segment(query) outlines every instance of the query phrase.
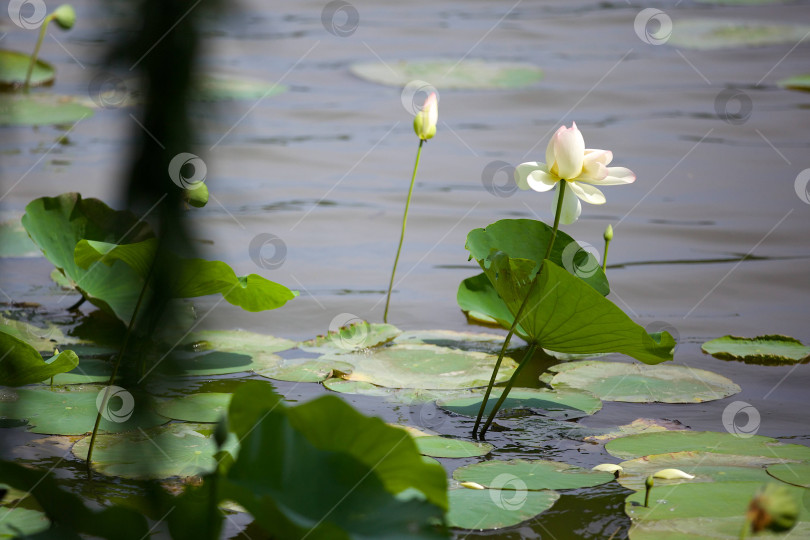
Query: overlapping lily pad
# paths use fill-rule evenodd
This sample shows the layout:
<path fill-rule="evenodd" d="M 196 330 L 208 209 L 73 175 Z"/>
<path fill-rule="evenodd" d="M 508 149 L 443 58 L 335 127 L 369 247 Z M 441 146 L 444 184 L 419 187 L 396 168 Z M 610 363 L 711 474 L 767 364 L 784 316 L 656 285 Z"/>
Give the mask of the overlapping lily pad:
<path fill-rule="evenodd" d="M 281 357 L 274 354 L 265 353 L 252 355 L 234 352 L 212 351 L 198 353 L 181 352 L 173 355 L 171 361 L 167 359 L 161 364 L 160 369 L 167 374 L 186 376 L 203 376 L 220 375 L 275 368 L 281 363 Z"/>
<path fill-rule="evenodd" d="M 483 456 L 489 454 L 494 447 L 488 443 L 468 441 L 438 436 L 421 436 L 413 438 L 421 454 L 433 457 L 448 458 L 465 458 Z"/>
<path fill-rule="evenodd" d="M 354 368 L 351 364 L 332 359 L 327 361 L 308 358 L 300 359 L 282 359 L 275 365 L 254 369 L 255 373 L 264 377 L 275 380 L 294 382 L 320 382 L 339 374 L 350 374 Z"/>
<path fill-rule="evenodd" d="M 42 381 L 57 374 L 73 370 L 79 363 L 79 357 L 72 351 L 63 351 L 47 359 L 43 358 L 37 350 L 24 341 L 5 332 L 0 332 L 0 386 L 21 386 Z"/>
<path fill-rule="evenodd" d="M 82 357 L 78 366 L 67 372 L 58 374 L 53 377 L 53 385 L 59 385 L 90 384 L 107 382 L 110 378 L 113 368 L 113 364 L 109 361 Z"/>
<path fill-rule="evenodd" d="M 627 424 L 618 426 L 614 428 L 595 428 L 578 425 L 569 432 L 569 436 L 573 438 L 577 438 L 587 442 L 600 443 L 605 443 L 611 440 L 622 437 L 635 434 L 656 432 L 672 430 L 684 430 L 688 428 L 679 422 L 659 419 L 639 418 Z"/>
<path fill-rule="evenodd" d="M 727 378 L 715 373 L 704 370 L 675 365 L 651 365 L 597 361 L 583 361 L 553 365 L 549 370 L 557 374 L 551 379 L 551 385 L 556 388 L 576 388 L 590 392 L 605 401 L 682 403 L 695 403 L 721 399 L 740 392 L 740 387 Z"/>
<path fill-rule="evenodd" d="M 18 538 L 31 535 L 45 531 L 50 527 L 50 521 L 44 513 L 39 511 L 18 507 L 4 507 L 0 506 L 0 538 Z"/>
<path fill-rule="evenodd" d="M 225 352 L 248 353 L 274 353 L 290 349 L 296 346 L 296 342 L 291 340 L 270 335 L 251 332 L 243 330 L 207 330 L 190 333 L 181 343 L 192 347 L 195 351 L 216 350 Z"/>
<path fill-rule="evenodd" d="M 52 390 L 48 387 L 21 388 L 13 391 L 8 390 L 0 392 L 0 417 L 15 419 L 26 419 L 28 423 L 28 431 L 44 434 L 70 435 L 81 435 L 92 432 L 98 411 L 97 399 L 104 386 L 91 386 L 75 385 L 63 387 L 58 387 Z M 102 417 L 100 425 L 100 433 L 116 433 L 124 431 L 150 427 L 165 423 L 166 419 L 150 411 L 143 397 L 135 397 L 132 402 L 131 417 L 129 411 L 123 409 L 129 405 L 122 395 L 117 397 L 112 393 L 108 405 L 109 415 L 115 422 Z"/>
<path fill-rule="evenodd" d="M 209 392 L 211 393 L 202 393 L 192 394 L 155 403 L 155 411 L 168 418 L 192 422 L 210 423 L 217 422 L 226 415 L 233 394 Z"/>
<path fill-rule="evenodd" d="M 78 102 L 75 97 L 49 94 L 1 94 L 0 99 L 0 126 L 37 126 L 46 125 L 69 124 L 85 119 L 93 115 L 93 109 Z"/>
<path fill-rule="evenodd" d="M 810 26 L 757 20 L 712 19 L 704 18 L 686 18 L 673 21 L 672 34 L 667 43 L 677 47 L 705 50 L 774 45 L 792 45 L 801 41 L 810 30 Z"/>
<path fill-rule="evenodd" d="M 353 372 L 343 377 L 349 380 L 366 382 L 389 388 L 412 388 L 446 390 L 482 387 L 488 384 L 497 357 L 478 352 L 462 351 L 429 345 L 398 345 L 371 349 L 366 351 L 347 354 L 323 355 L 320 360 L 338 360 L 351 364 L 354 368 Z M 509 359 L 504 359 L 498 375 L 498 383 L 508 379 L 516 367 L 515 363 Z"/>
<path fill-rule="evenodd" d="M 557 391 L 541 389 L 521 388 L 513 388 L 499 411 L 498 416 L 509 416 L 516 408 L 557 419 L 575 419 L 594 414 L 602 408 L 602 402 L 591 394 L 577 390 L 567 390 Z M 466 397 L 462 397 L 440 400 L 437 404 L 442 408 L 454 413 L 472 417 L 477 416 L 483 397 L 479 394 Z M 502 393 L 502 388 L 493 388 L 484 414 L 489 414 Z"/>
<path fill-rule="evenodd" d="M 500 352 L 505 336 L 491 333 L 461 332 L 446 330 L 418 330 L 416 331 L 405 331 L 393 340 L 398 344 L 426 344 L 462 350 L 478 351 L 496 354 Z"/>
<path fill-rule="evenodd" d="M 560 496 L 557 492 L 548 490 L 535 491 L 506 489 L 475 489 L 460 488 L 448 490 L 450 510 L 447 515 L 447 524 L 452 527 L 466 529 L 497 529 L 514 526 L 535 516 L 551 508 Z"/>
<path fill-rule="evenodd" d="M 784 444 L 772 438 L 758 435 L 747 437 L 741 437 L 735 434 L 727 433 L 690 431 L 668 431 L 664 432 L 634 435 L 613 440 L 605 445 L 606 450 L 613 456 L 624 459 L 630 459 L 667 452 L 698 451 L 747 456 L 760 456 L 799 461 L 810 460 L 810 447 L 796 444 Z"/>
<path fill-rule="evenodd" d="M 392 325 L 387 324 L 369 323 L 362 321 L 354 321 L 335 330 L 331 330 L 326 334 L 301 343 L 298 347 L 304 351 L 320 353 L 329 352 L 339 353 L 363 350 L 381 345 L 389 342 L 400 334 L 401 330 Z"/>
<path fill-rule="evenodd" d="M 516 459 L 508 461 L 493 460 L 458 468 L 453 472 L 453 478 L 461 482 L 468 481 L 475 482 L 485 487 L 498 489 L 505 488 L 530 490 L 557 489 L 571 489 L 594 486 L 606 483 L 614 479 L 614 474 L 606 472 L 593 471 L 565 463 L 545 460 L 530 460 Z"/>
<path fill-rule="evenodd" d="M 810 464 L 806 463 L 791 463 L 789 464 L 780 464 L 772 465 L 767 468 L 767 473 L 771 476 L 780 480 L 786 483 L 810 489 Z M 810 495 L 805 496 L 810 498 Z"/>
<path fill-rule="evenodd" d="M 212 436 L 214 424 L 205 424 L 176 423 L 146 431 L 139 430 L 113 435 L 101 435 L 97 437 L 93 452 L 92 467 L 103 474 L 131 478 L 164 478 L 174 476 L 184 477 L 204 474 L 213 470 L 217 462 L 214 456 L 217 448 Z M 85 437 L 75 444 L 72 451 L 78 458 L 86 460 L 90 437 Z"/>
<path fill-rule="evenodd" d="M 45 353 L 52 353 L 57 346 L 63 346 L 77 344 L 79 340 L 65 335 L 57 325 L 49 324 L 45 328 L 20 320 L 11 319 L 0 315 L 0 333 L 8 334 L 25 342 L 39 351 Z"/>
<path fill-rule="evenodd" d="M 5 89 L 10 89 L 21 88 L 24 84 L 31 59 L 30 55 L 21 52 L 8 50 L 0 50 L 0 88 Z M 36 87 L 50 85 L 53 83 L 55 76 L 55 71 L 52 65 L 38 58 L 31 73 L 30 83 L 30 87 Z"/>
<path fill-rule="evenodd" d="M 729 335 L 706 342 L 702 346 L 703 351 L 717 358 L 728 360 L 736 360 L 751 364 L 770 365 L 785 365 L 810 362 L 810 346 L 806 346 L 800 341 L 792 337 L 780 335 L 765 335 L 752 338 L 739 337 Z"/>
<path fill-rule="evenodd" d="M 463 390 L 436 390 L 413 388 L 385 388 L 368 382 L 342 379 L 333 377 L 323 381 L 324 386 L 330 390 L 340 393 L 370 396 L 385 397 L 392 401 L 409 404 L 424 403 L 452 396 L 466 395 L 470 392 Z"/>
<path fill-rule="evenodd" d="M 349 68 L 353 74 L 368 81 L 391 86 L 403 86 L 415 80 L 422 80 L 442 90 L 457 89 L 508 89 L 525 87 L 541 79 L 543 75 L 542 70 L 533 64 L 521 62 L 502 62 L 468 59 L 460 61 L 456 59 L 428 59 L 424 60 L 355 63 Z"/>

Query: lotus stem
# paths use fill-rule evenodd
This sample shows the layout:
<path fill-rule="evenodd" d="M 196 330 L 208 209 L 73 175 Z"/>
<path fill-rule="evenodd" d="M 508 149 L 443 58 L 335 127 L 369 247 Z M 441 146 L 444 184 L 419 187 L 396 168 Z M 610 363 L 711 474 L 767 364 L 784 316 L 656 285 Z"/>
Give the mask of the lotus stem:
<path fill-rule="evenodd" d="M 394 282 L 394 278 L 404 239 L 406 227 L 409 208 L 411 200 L 422 148 L 425 139 L 420 139 L 418 149 L 407 198 L 403 217 L 401 234 L 390 279 L 383 319 L 384 323 L 388 323 L 387 319 L 391 295 Z"/>
<path fill-rule="evenodd" d="M 653 476 L 648 476 L 645 481 L 645 498 L 644 507 L 649 508 L 649 499 L 651 491 L 654 485 L 654 481 Z"/>
<path fill-rule="evenodd" d="M 487 430 L 488 430 L 496 415 L 512 388 L 519 374 L 525 365 L 527 365 L 532 358 L 537 348 L 537 343 L 532 343 L 523 359 L 519 364 L 500 396 L 482 429 L 480 435 L 482 439 L 484 438 Z"/>
<path fill-rule="evenodd" d="M 530 285 L 526 295 L 517 312 L 505 339 L 493 370 L 493 372 L 478 413 L 472 434 L 473 438 L 478 438 L 478 431 L 488 399 L 491 393 L 492 388 L 495 383 L 499 369 L 507 348 L 523 314 L 534 287 L 542 271 L 544 265 L 544 261 L 549 257 L 553 247 L 559 225 L 566 184 L 565 180 L 560 180 L 560 192 L 555 213 L 555 217 L 551 237 L 542 261 L 535 276 Z M 508 394 L 508 389 L 502 396 L 505 400 L 505 395 Z M 493 412 L 497 414 L 497 405 Z"/>
<path fill-rule="evenodd" d="M 45 36 L 47 27 L 49 23 L 53 18 L 53 13 L 45 17 L 41 26 L 37 42 L 36 43 L 35 48 L 30 60 L 23 87 L 23 92 L 28 93 L 30 85 L 30 81 L 35 64 L 36 64 L 40 48 Z"/>

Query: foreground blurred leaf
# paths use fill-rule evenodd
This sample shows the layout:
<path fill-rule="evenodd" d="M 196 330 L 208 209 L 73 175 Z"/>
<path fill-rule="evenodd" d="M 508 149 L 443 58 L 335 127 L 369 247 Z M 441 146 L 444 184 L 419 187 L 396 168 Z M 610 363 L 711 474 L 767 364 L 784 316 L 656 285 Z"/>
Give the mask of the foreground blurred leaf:
<path fill-rule="evenodd" d="M 79 357 L 72 351 L 64 351 L 48 359 L 43 359 L 39 352 L 25 342 L 0 330 L 0 386 L 21 386 L 38 382 L 48 379 L 57 374 L 71 371 L 79 365 Z"/>

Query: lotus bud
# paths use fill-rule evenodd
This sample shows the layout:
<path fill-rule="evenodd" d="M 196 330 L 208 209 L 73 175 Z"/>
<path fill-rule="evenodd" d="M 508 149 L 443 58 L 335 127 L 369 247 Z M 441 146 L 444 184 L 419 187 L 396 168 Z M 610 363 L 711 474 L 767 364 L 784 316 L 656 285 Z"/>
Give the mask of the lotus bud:
<path fill-rule="evenodd" d="M 56 9 L 51 15 L 60 28 L 66 30 L 70 29 L 75 25 L 76 15 L 74 8 L 68 4 L 63 4 Z"/>
<path fill-rule="evenodd" d="M 650 493 L 654 485 L 654 481 L 653 476 L 648 476 L 645 481 L 645 489 L 646 487 L 644 507 L 649 507 L 649 499 Z"/>
<path fill-rule="evenodd" d="M 209 191 L 206 184 L 200 183 L 192 189 L 185 190 L 183 194 L 183 199 L 190 205 L 197 208 L 201 208 L 205 206 L 209 199 Z"/>
<path fill-rule="evenodd" d="M 606 242 L 608 242 L 612 241 L 613 237 L 613 230 L 612 225 L 609 224 L 606 228 L 604 232 L 603 237 Z"/>
<path fill-rule="evenodd" d="M 693 479 L 695 476 L 684 472 L 678 469 L 669 468 L 657 471 L 653 476 L 655 478 L 672 480 L 675 479 Z"/>
<path fill-rule="evenodd" d="M 432 92 L 426 100 L 422 108 L 416 115 L 414 119 L 414 131 L 420 139 L 425 140 L 431 139 L 436 134 L 436 126 L 438 119 L 438 106 L 436 93 Z"/>
<path fill-rule="evenodd" d="M 788 486 L 770 483 L 759 490 L 757 494 L 750 503 L 746 516 L 747 521 L 750 525 L 752 531 L 759 532 L 767 529 L 774 532 L 781 532 L 790 530 L 796 525 L 800 511 L 799 504 Z"/>
<path fill-rule="evenodd" d="M 481 490 L 485 489 L 485 487 L 475 482 L 467 481 L 465 482 L 461 482 L 460 485 L 466 488 L 470 489 Z"/>

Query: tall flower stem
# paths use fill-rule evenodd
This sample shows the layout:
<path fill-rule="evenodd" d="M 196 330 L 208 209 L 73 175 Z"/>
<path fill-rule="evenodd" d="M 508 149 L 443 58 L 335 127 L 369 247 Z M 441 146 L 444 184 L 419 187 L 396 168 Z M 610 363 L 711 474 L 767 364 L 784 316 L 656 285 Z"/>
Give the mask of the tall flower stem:
<path fill-rule="evenodd" d="M 478 413 L 472 434 L 474 439 L 478 437 L 478 431 L 492 388 L 495 383 L 499 369 L 512 337 L 522 317 L 530 297 L 543 269 L 545 259 L 549 257 L 552 250 L 558 229 L 566 185 L 566 180 L 561 180 L 559 186 L 560 191 L 556 209 L 552 233 L 545 254 L 538 270 L 528 289 L 523 301 L 520 306 L 503 344 L 497 360 L 488 386 Z M 492 412 L 486 426 L 481 433 L 482 439 L 500 405 L 506 397 L 513 383 L 514 375 L 509 384 L 505 389 L 498 403 Z M 520 364 L 515 374 L 520 370 Z"/>
<path fill-rule="evenodd" d="M 414 167 L 407 198 L 403 217 L 401 234 L 390 279 L 383 319 L 386 324 L 390 301 L 396 270 L 404 239 L 407 221 L 408 213 L 413 191 L 416 176 L 421 154 L 422 147 L 425 140 L 420 138 L 419 144 Z"/>
<path fill-rule="evenodd" d="M 27 94 L 29 90 L 30 81 L 34 67 L 37 61 L 38 56 L 46 31 L 48 24 L 53 17 L 53 14 L 46 16 L 41 25 L 38 39 L 36 43 L 35 48 L 30 60 L 23 87 L 23 91 Z"/>

